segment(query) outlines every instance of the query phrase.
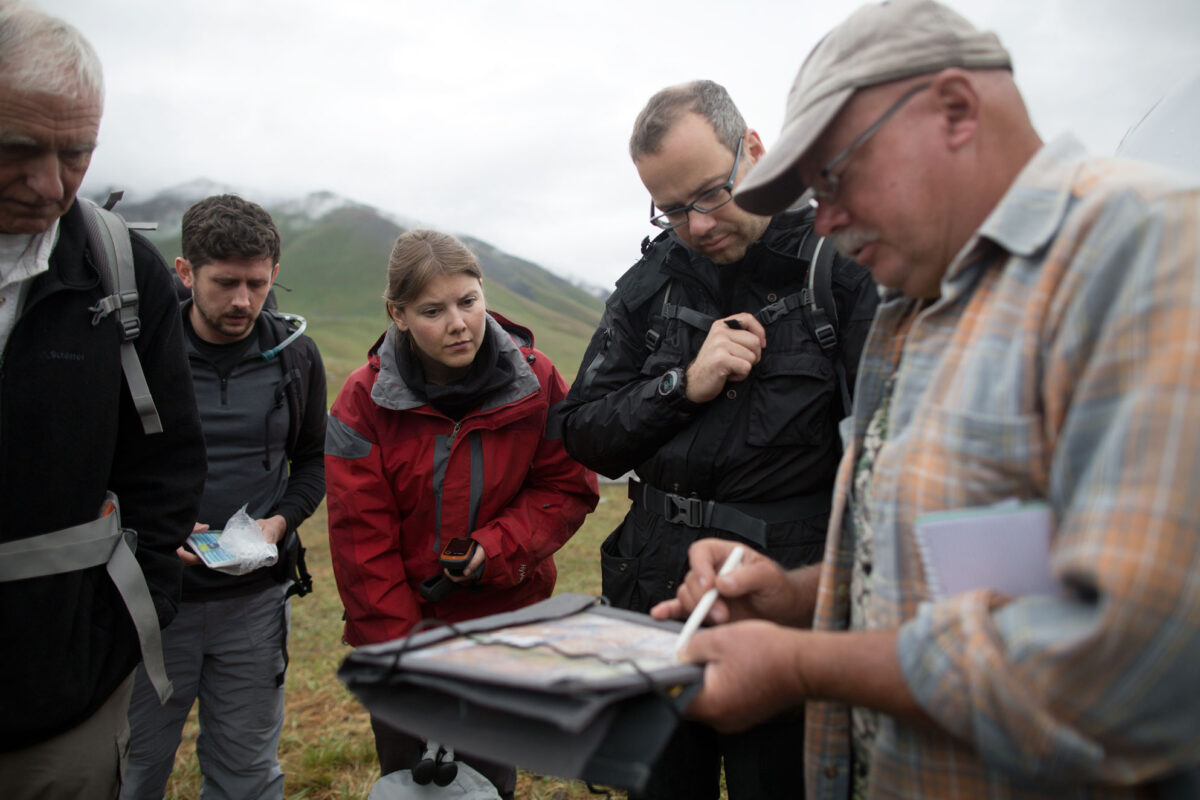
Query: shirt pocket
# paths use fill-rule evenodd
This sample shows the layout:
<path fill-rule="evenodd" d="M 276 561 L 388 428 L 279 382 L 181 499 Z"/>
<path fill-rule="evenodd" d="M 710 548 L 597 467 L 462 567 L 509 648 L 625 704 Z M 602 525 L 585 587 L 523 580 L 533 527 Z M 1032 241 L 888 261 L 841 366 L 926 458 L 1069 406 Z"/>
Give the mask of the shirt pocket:
<path fill-rule="evenodd" d="M 830 407 L 835 398 L 834 371 L 828 360 L 822 356 L 804 353 L 765 355 L 758 366 L 749 404 L 747 442 L 754 446 L 814 445 L 823 443 L 834 434 Z"/>
<path fill-rule="evenodd" d="M 1008 497 L 1027 499 L 1045 496 L 1047 485 L 1045 475 L 1045 447 L 1038 416 L 1030 414 L 997 415 L 977 412 L 966 412 L 935 406 L 928 412 L 922 437 L 929 445 L 920 456 L 921 460 L 937 454 L 941 464 L 926 464 L 930 469 L 921 473 L 927 476 L 940 475 L 944 483 L 945 508 L 967 507 Z"/>

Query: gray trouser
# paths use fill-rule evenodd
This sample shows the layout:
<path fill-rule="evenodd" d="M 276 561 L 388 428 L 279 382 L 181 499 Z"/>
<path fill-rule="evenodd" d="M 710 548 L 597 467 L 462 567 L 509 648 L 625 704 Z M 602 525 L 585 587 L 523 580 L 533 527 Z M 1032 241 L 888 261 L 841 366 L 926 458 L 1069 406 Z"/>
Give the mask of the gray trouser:
<path fill-rule="evenodd" d="M 195 699 L 199 700 L 199 729 L 196 750 L 203 779 L 200 796 L 206 800 L 242 800 L 246 798 L 282 798 L 284 777 L 276 756 L 284 715 L 284 686 L 278 680 L 284 670 L 283 652 L 290 610 L 285 599 L 286 584 L 279 584 L 257 593 L 233 599 L 181 604 L 177 617 L 163 632 L 163 648 L 167 674 L 174 686 L 174 693 L 165 706 L 160 706 L 143 668 L 138 668 L 130 710 L 131 748 L 120 800 L 161 799 L 164 795 L 185 721 Z"/>
<path fill-rule="evenodd" d="M 121 765 L 128 747 L 129 733 L 126 718 L 133 678 L 132 672 L 93 715 L 75 727 L 37 745 L 0 754 L 0 791 L 6 800 L 110 800 L 117 795 Z"/>

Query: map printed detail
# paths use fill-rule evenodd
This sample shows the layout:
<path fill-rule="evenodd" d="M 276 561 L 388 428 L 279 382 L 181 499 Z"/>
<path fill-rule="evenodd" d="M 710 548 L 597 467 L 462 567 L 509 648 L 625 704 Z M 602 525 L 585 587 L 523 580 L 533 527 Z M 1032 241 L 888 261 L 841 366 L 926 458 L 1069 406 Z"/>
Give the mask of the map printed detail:
<path fill-rule="evenodd" d="M 230 554 L 220 547 L 219 540 L 222 531 L 209 531 L 190 534 L 187 541 L 191 548 L 201 559 L 205 566 L 215 568 L 237 563 L 238 559 Z"/>
<path fill-rule="evenodd" d="M 411 669 L 421 669 L 423 665 L 467 669 L 481 678 L 485 672 L 537 686 L 560 682 L 586 681 L 639 674 L 680 665 L 675 653 L 675 632 L 600 615 L 579 614 L 559 619 L 510 627 L 498 631 L 477 633 L 405 653 L 402 662 Z"/>

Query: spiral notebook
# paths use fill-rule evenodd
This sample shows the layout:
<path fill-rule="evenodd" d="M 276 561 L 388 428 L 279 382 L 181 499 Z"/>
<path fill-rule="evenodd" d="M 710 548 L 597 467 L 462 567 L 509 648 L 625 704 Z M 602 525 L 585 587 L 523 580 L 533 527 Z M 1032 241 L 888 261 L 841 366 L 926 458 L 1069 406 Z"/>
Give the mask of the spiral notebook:
<path fill-rule="evenodd" d="M 1036 595 L 1058 595 L 1063 590 L 1050 571 L 1050 549 L 1053 521 L 1049 506 L 1043 502 L 1025 503 L 1009 500 L 989 506 L 933 512 L 921 515 L 915 521 L 915 536 L 925 569 L 927 585 L 934 600 L 942 599 L 980 588 L 990 588 L 1013 596 Z"/>

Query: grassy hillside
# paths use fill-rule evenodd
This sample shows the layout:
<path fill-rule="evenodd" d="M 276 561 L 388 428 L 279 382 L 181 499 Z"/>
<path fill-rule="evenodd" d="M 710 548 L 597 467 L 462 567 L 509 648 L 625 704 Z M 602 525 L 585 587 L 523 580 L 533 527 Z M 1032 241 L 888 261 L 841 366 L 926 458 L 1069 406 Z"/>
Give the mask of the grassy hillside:
<path fill-rule="evenodd" d="M 320 346 L 326 364 L 332 397 L 350 372 L 365 361 L 366 352 L 387 325 L 382 297 L 386 282 L 386 263 L 392 244 L 403 228 L 365 207 L 349 207 L 332 211 L 315 222 L 303 217 L 276 214 L 283 241 L 279 284 L 291 291 L 277 291 L 280 309 L 304 315 L 309 321 L 308 332 Z M 463 237 L 482 262 L 487 306 L 533 331 L 536 345 L 549 355 L 568 381 L 572 380 L 603 308 L 602 301 L 530 262 L 511 256 L 481 241 Z M 150 236 L 171 264 L 180 251 L 179 230 L 163 231 Z"/>

